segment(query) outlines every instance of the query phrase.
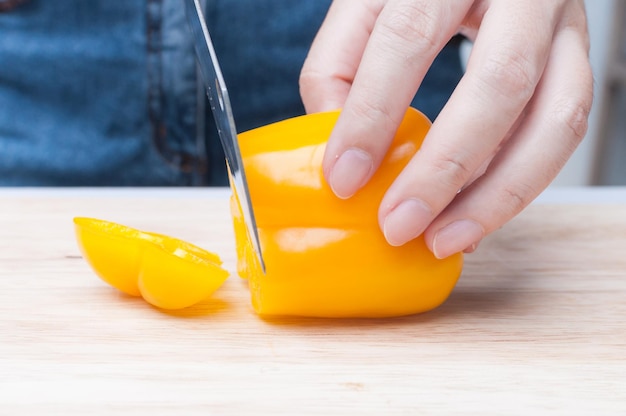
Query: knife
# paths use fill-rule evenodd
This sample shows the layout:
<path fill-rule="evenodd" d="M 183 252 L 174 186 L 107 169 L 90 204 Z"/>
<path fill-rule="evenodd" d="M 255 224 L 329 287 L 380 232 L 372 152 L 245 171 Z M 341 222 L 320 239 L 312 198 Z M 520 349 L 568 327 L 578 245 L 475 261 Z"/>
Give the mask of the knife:
<path fill-rule="evenodd" d="M 237 137 L 237 131 L 228 93 L 206 23 L 200 2 L 200 0 L 185 0 L 186 11 L 195 45 L 196 55 L 217 128 L 219 137 L 223 148 L 235 191 L 239 199 L 248 234 L 252 242 L 253 248 L 263 271 L 265 274 L 265 266 L 261 250 L 256 223 Z"/>

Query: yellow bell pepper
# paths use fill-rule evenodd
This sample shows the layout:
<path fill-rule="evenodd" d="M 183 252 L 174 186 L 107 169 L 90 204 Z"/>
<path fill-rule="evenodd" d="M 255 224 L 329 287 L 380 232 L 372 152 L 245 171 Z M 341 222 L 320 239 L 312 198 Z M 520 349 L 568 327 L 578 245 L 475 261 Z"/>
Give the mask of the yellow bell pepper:
<path fill-rule="evenodd" d="M 400 247 L 389 246 L 379 228 L 377 218 L 378 206 L 386 190 L 417 150 L 430 126 L 428 119 L 417 110 L 409 109 L 382 164 L 369 183 L 350 199 L 342 200 L 334 195 L 323 177 L 321 164 L 326 142 L 340 112 L 313 114 L 286 120 L 240 134 L 239 140 L 266 269 L 264 274 L 253 252 L 243 221 L 237 194 L 231 196 L 231 210 L 237 246 L 239 275 L 248 279 L 253 306 L 259 315 L 291 315 L 321 317 L 389 317 L 425 312 L 443 303 L 454 287 L 462 269 L 463 257 L 460 253 L 442 260 L 437 260 L 420 237 Z"/>
<path fill-rule="evenodd" d="M 221 260 L 217 255 L 184 241 L 159 234 L 141 231 L 111 222 L 92 218 L 76 217 L 74 221 L 78 245 L 85 259 L 97 275 L 104 281 L 121 291 L 132 296 L 142 296 L 148 303 L 163 309 L 181 309 L 202 301 L 215 291 L 228 277 L 229 273 L 221 267 Z"/>

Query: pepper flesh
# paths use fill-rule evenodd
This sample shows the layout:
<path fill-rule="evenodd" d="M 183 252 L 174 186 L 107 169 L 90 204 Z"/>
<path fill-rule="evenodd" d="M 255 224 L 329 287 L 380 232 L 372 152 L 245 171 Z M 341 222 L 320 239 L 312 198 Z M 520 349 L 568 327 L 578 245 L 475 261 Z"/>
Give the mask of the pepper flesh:
<path fill-rule="evenodd" d="M 99 277 L 110 285 L 131 296 L 142 296 L 148 303 L 163 309 L 181 309 L 202 301 L 222 285 L 229 275 L 221 266 L 221 260 L 217 255 L 182 240 L 159 234 L 137 230 L 120 224 L 92 218 L 78 217 L 74 219 L 77 242 L 84 258 Z"/>
<path fill-rule="evenodd" d="M 385 191 L 416 152 L 430 126 L 428 119 L 415 109 L 409 109 L 395 136 L 386 157 L 368 184 L 350 199 L 342 200 L 335 196 L 323 177 L 321 164 L 327 140 L 339 114 L 335 112 L 312 114 L 287 120 L 240 134 L 239 140 L 266 269 L 264 274 L 254 254 L 244 225 L 237 193 L 231 197 L 231 210 L 237 246 L 239 275 L 248 279 L 253 307 L 259 315 L 291 315 L 321 317 L 386 317 L 413 314 L 433 309 L 445 301 L 454 287 L 462 270 L 463 256 L 459 253 L 442 260 L 436 259 L 420 237 L 400 247 L 389 246 L 378 227 L 377 210 Z"/>

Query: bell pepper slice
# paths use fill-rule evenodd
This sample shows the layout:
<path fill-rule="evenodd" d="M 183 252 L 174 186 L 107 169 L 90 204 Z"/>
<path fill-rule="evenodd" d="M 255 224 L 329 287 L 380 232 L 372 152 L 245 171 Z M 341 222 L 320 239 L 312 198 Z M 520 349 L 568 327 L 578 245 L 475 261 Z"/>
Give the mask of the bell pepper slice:
<path fill-rule="evenodd" d="M 306 115 L 258 128 L 238 135 L 266 269 L 264 274 L 257 261 L 247 234 L 236 192 L 231 196 L 231 211 L 237 247 L 238 273 L 249 281 L 252 303 L 256 312 L 263 316 L 290 315 L 317 317 L 391 317 L 425 312 L 442 304 L 452 291 L 462 270 L 464 256 L 460 253 L 442 260 L 436 259 L 420 237 L 400 247 L 390 246 L 383 237 L 377 221 L 377 211 L 385 191 L 419 148 L 430 126 L 430 121 L 416 109 L 408 109 L 383 162 L 368 184 L 350 199 L 342 200 L 335 196 L 323 177 L 321 164 L 327 140 L 339 115 L 339 111 Z"/>
<path fill-rule="evenodd" d="M 94 218 L 74 217 L 75 232 L 79 248 L 84 258 L 96 274 L 104 281 L 121 291 L 132 296 L 141 296 L 150 304 L 163 309 L 181 309 L 195 304 L 205 299 L 221 286 L 230 274 L 221 267 L 222 262 L 217 255 L 182 240 L 155 233 L 141 231 L 119 224 Z"/>

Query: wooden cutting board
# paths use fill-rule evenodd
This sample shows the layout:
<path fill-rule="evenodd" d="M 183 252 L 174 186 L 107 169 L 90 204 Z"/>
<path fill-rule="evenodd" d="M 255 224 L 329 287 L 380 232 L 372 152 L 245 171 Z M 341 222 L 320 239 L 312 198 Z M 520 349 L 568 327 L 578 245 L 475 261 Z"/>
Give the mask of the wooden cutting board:
<path fill-rule="evenodd" d="M 80 256 L 73 235 L 72 216 L 94 216 L 182 238 L 220 254 L 229 270 L 235 272 L 235 255 L 226 190 L 118 191 L 76 191 L 68 192 L 0 193 L 0 414 L 273 414 L 361 414 L 474 413 L 487 414 L 551 412 L 567 414 L 613 414 L 626 413 L 626 205 L 534 205 L 485 241 L 474 255 L 467 256 L 462 278 L 447 302 L 432 312 L 404 318 L 375 320 L 261 319 L 252 312 L 245 283 L 234 274 L 212 299 L 184 311 L 166 313 L 151 307 L 142 300 L 121 295 L 96 278 Z"/>

